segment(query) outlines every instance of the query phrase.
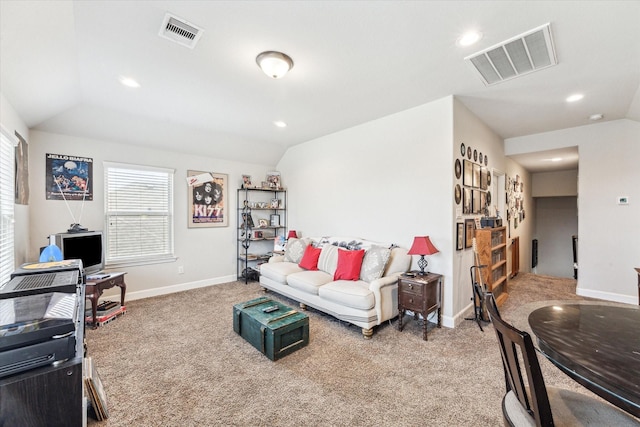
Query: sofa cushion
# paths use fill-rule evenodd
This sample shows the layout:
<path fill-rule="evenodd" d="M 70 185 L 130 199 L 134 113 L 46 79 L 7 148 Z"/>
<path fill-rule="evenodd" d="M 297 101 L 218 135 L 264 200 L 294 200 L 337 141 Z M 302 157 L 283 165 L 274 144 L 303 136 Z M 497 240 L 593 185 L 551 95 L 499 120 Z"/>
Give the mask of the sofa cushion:
<path fill-rule="evenodd" d="M 287 285 L 287 278 L 290 274 L 305 271 L 295 263 L 287 262 L 268 262 L 270 263 L 265 263 L 260 266 L 260 275 L 268 278 L 275 281 L 280 284 Z"/>
<path fill-rule="evenodd" d="M 287 282 L 290 287 L 315 295 L 318 295 L 318 289 L 333 280 L 332 276 L 320 270 L 312 271 L 303 271 L 302 272 L 294 273 L 287 277 Z"/>
<path fill-rule="evenodd" d="M 290 238 L 287 242 L 285 250 L 285 261 L 291 262 L 297 264 L 299 263 L 309 242 L 303 239 Z"/>
<path fill-rule="evenodd" d="M 338 252 L 338 261 L 336 270 L 334 274 L 334 280 L 359 280 L 360 276 L 360 272 L 365 251 L 363 249 L 359 250 L 344 250 L 340 249 Z"/>
<path fill-rule="evenodd" d="M 338 255 L 338 247 L 327 243 L 322 246 L 322 250 L 318 262 L 318 269 L 323 271 L 333 276 L 337 267 Z"/>
<path fill-rule="evenodd" d="M 367 282 L 371 282 L 381 277 L 391 254 L 391 249 L 380 246 L 373 246 L 365 252 L 360 273 L 360 279 Z"/>
<path fill-rule="evenodd" d="M 338 280 L 324 285 L 319 288 L 318 295 L 322 298 L 341 305 L 357 309 L 368 310 L 374 308 L 375 304 L 375 298 L 373 294 L 369 289 L 369 284 L 363 281 Z"/>
<path fill-rule="evenodd" d="M 322 250 L 321 248 L 317 248 L 309 244 L 306 248 L 302 258 L 299 264 L 300 267 L 309 270 L 318 270 L 318 260 Z"/>

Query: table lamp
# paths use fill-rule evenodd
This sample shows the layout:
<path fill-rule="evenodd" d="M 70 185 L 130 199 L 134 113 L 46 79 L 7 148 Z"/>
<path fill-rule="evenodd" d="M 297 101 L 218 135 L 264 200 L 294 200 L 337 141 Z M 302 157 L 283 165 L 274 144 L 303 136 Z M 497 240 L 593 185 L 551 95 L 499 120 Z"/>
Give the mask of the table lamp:
<path fill-rule="evenodd" d="M 409 255 L 420 255 L 421 257 L 418 261 L 418 265 L 420 269 L 420 275 L 424 275 L 428 262 L 425 258 L 425 255 L 430 255 L 440 252 L 433 244 L 430 240 L 429 236 L 416 236 L 410 249 L 408 252 Z"/>
<path fill-rule="evenodd" d="M 293 238 L 297 238 L 297 232 L 294 230 L 289 230 L 288 234 L 287 239 Z"/>

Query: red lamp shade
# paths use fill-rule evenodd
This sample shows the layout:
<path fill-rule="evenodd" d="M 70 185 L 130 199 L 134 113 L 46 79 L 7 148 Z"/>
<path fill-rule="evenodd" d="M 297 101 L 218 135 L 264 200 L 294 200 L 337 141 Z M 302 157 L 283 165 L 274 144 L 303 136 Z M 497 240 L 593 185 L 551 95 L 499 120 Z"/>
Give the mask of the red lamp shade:
<path fill-rule="evenodd" d="M 413 255 L 430 255 L 440 252 L 433 244 L 430 240 L 429 236 L 415 236 L 412 246 L 408 252 L 408 254 Z"/>
<path fill-rule="evenodd" d="M 418 261 L 418 266 L 420 269 L 420 274 L 423 275 L 425 274 L 425 270 L 428 264 L 427 260 L 423 257 L 426 255 L 431 255 L 439 252 L 437 248 L 433 244 L 430 240 L 429 236 L 416 236 L 412 245 L 407 254 L 414 255 L 420 255 L 420 259 Z"/>
<path fill-rule="evenodd" d="M 295 230 L 290 230 L 288 233 L 287 239 L 292 238 L 297 238 L 297 234 Z"/>

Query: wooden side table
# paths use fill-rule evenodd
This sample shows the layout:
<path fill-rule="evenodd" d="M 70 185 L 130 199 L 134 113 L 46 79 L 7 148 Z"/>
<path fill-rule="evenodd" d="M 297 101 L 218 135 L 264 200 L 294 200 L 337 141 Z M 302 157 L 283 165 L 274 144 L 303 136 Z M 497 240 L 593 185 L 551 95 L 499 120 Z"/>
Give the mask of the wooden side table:
<path fill-rule="evenodd" d="M 97 307 L 98 301 L 104 290 L 117 286 L 121 288 L 121 306 L 125 305 L 126 284 L 124 278 L 125 272 L 110 273 L 108 276 L 101 279 L 93 280 L 87 279 L 85 287 L 86 298 L 91 301 L 93 320 L 92 325 L 94 329 L 97 325 Z"/>
<path fill-rule="evenodd" d="M 398 280 L 398 289 L 399 331 L 403 330 L 403 320 L 406 310 L 414 311 L 414 319 L 420 313 L 424 319 L 423 326 L 423 339 L 427 341 L 427 315 L 437 310 L 437 327 L 441 329 L 442 319 L 442 314 L 441 310 L 442 300 L 442 276 L 438 274 L 428 273 L 424 275 L 417 274 L 413 277 L 401 275 Z"/>

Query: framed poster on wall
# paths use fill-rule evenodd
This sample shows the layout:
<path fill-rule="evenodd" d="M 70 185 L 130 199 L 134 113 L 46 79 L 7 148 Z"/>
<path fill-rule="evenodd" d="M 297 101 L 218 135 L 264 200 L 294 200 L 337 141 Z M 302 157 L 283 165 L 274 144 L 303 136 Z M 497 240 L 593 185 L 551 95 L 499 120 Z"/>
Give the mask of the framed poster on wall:
<path fill-rule="evenodd" d="M 217 227 L 224 227 L 228 226 L 228 211 L 226 207 L 227 193 L 227 185 L 228 175 L 219 173 L 187 170 L 188 196 L 188 228 Z"/>

